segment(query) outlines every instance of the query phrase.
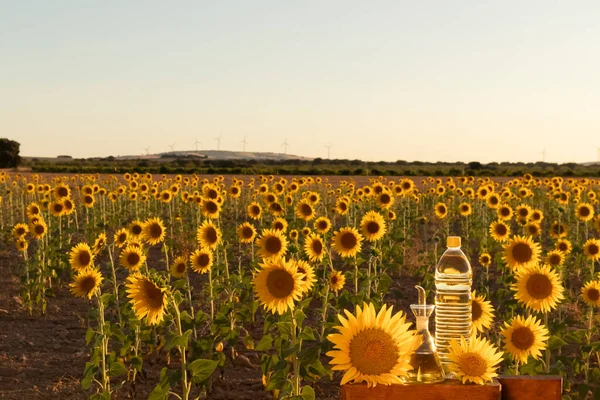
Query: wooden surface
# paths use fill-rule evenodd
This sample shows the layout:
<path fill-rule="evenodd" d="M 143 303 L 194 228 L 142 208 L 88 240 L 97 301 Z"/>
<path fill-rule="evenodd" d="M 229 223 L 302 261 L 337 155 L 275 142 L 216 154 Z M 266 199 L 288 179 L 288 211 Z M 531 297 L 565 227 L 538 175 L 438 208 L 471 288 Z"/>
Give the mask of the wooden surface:
<path fill-rule="evenodd" d="M 525 376 L 500 376 L 498 379 L 502 386 L 502 400 L 560 400 L 562 395 L 562 378 L 559 376 L 537 376 L 533 377 Z"/>
<path fill-rule="evenodd" d="M 500 384 L 496 381 L 487 385 L 462 384 L 457 381 L 445 381 L 447 382 L 436 384 L 427 384 L 393 385 L 388 386 L 378 385 L 373 388 L 368 388 L 366 384 L 347 384 L 342 386 L 342 400 L 500 400 L 501 388 Z"/>

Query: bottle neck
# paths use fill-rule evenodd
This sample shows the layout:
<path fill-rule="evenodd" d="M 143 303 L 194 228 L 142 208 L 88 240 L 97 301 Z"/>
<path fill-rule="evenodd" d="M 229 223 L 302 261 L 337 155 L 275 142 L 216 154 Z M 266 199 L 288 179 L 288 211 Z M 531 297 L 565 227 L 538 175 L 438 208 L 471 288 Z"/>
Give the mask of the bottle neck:
<path fill-rule="evenodd" d="M 429 322 L 429 318 L 424 316 L 418 316 L 416 319 L 416 327 L 417 331 L 424 330 L 428 330 Z"/>

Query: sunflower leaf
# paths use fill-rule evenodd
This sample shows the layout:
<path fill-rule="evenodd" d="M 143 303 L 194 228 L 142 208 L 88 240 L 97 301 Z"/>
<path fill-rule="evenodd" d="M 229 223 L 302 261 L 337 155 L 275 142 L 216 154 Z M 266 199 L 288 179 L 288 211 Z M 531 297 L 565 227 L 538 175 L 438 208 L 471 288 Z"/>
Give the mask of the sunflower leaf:
<path fill-rule="evenodd" d="M 217 361 L 205 359 L 197 359 L 188 365 L 188 369 L 191 371 L 192 375 L 193 382 L 200 383 L 208 379 L 212 374 L 218 365 Z"/>
<path fill-rule="evenodd" d="M 90 345 L 88 344 L 93 340 L 95 333 L 95 332 L 90 326 L 86 332 L 85 337 L 85 341 L 86 345 Z"/>
<path fill-rule="evenodd" d="M 256 351 L 266 351 L 271 349 L 273 344 L 273 340 L 271 334 L 267 334 L 262 337 L 258 343 L 255 348 Z"/>
<path fill-rule="evenodd" d="M 110 370 L 109 368 L 108 374 L 110 377 L 114 377 L 126 374 L 127 372 L 127 368 L 120 362 L 114 362 L 110 364 Z"/>
<path fill-rule="evenodd" d="M 548 347 L 551 351 L 559 348 L 567 344 L 568 343 L 561 338 L 556 336 L 551 336 L 548 342 Z"/>
<path fill-rule="evenodd" d="M 305 400 L 315 400 L 315 393 L 312 387 L 310 386 L 305 386 L 302 388 L 301 395 L 302 399 Z"/>

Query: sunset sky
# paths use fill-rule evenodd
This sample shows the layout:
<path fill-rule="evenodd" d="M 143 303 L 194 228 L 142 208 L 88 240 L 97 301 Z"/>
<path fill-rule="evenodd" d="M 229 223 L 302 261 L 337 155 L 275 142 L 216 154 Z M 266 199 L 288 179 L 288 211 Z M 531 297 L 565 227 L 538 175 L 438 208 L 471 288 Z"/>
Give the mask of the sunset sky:
<path fill-rule="evenodd" d="M 193 150 L 196 136 L 202 149 L 216 149 L 215 137 L 222 135 L 221 150 L 242 150 L 241 140 L 247 135 L 247 151 L 282 152 L 284 139 L 290 144 L 287 152 L 308 157 L 327 157 L 325 145 L 331 143 L 331 157 L 369 160 L 476 161 L 540 161 L 545 147 L 547 162 L 597 161 L 600 135 L 600 1 L 497 1 L 475 0 L 449 1 L 174 1 L 22 1 L 3 1 L 0 6 L 0 136 L 20 141 L 22 156 L 55 156 L 63 153 L 78 157 L 142 154 L 148 146 L 151 153 L 168 151 L 171 143 L 178 150 Z"/>

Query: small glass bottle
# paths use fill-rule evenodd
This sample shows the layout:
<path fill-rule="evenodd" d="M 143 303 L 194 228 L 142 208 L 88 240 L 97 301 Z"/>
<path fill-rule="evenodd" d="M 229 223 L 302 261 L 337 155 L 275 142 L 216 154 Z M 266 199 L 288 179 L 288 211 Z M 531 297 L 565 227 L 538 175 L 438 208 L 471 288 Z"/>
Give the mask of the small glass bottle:
<path fill-rule="evenodd" d="M 444 381 L 445 377 L 444 371 L 437 353 L 434 340 L 429 331 L 429 318 L 434 310 L 435 306 L 426 304 L 425 290 L 420 286 L 416 286 L 418 293 L 418 304 L 410 304 L 411 309 L 416 318 L 416 322 L 417 336 L 420 336 L 421 343 L 411 358 L 410 363 L 413 369 L 407 373 L 406 383 L 435 383 Z"/>

